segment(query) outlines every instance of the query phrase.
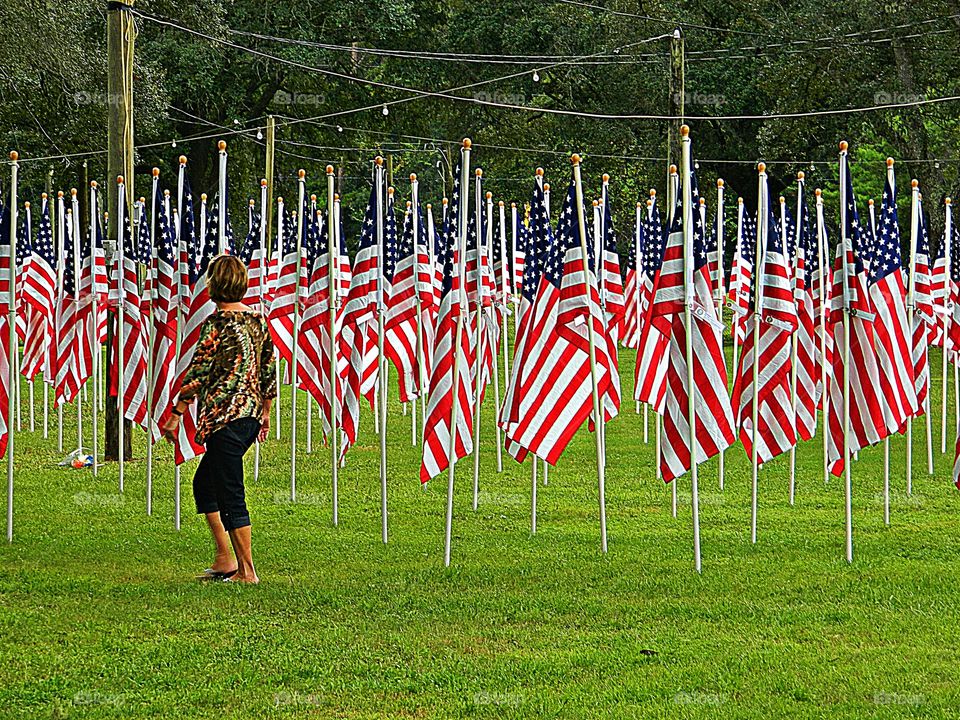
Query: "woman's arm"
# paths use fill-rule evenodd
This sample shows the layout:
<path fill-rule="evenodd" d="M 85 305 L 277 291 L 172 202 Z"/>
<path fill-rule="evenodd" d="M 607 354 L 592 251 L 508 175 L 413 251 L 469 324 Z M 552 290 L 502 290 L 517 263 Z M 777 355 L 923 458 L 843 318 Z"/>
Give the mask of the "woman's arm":
<path fill-rule="evenodd" d="M 277 396 L 275 347 L 264 322 L 264 336 L 259 359 L 261 396 L 264 402 L 264 407 L 269 409 L 271 400 Z"/>
<path fill-rule="evenodd" d="M 219 333 L 210 318 L 206 321 L 201 330 L 201 336 L 185 376 L 179 395 L 173 406 L 172 415 L 163 426 L 164 434 L 167 438 L 172 440 L 182 415 L 197 396 L 207 380 L 219 345 Z"/>

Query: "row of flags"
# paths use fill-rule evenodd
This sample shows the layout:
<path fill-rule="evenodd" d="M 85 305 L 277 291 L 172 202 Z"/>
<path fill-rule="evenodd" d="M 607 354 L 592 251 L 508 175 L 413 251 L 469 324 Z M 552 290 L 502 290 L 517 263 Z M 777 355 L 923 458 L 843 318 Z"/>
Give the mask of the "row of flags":
<path fill-rule="evenodd" d="M 149 201 L 128 203 L 120 184 L 120 247 L 108 270 L 103 248 L 103 210 L 95 183 L 89 191 L 89 227 L 80 228 L 80 196 L 42 198 L 36 234 L 29 208 L 17 230 L 17 331 L 24 348 L 20 370 L 28 379 L 41 375 L 61 405 L 72 402 L 94 370 L 111 306 L 124 318 L 115 336 L 112 387 L 125 417 L 158 439 L 195 350 L 202 324 L 215 309 L 206 289 L 206 266 L 218 253 L 236 253 L 250 269 L 246 303 L 263 311 L 288 377 L 318 404 L 323 431 L 341 464 L 358 437 L 361 402 L 376 406 L 387 361 L 396 370 L 399 401 L 423 404 L 421 482 L 428 482 L 476 450 L 480 407 L 504 357 L 505 392 L 496 387 L 498 441 L 520 463 L 530 455 L 554 465 L 583 425 L 597 433 L 602 505 L 603 426 L 621 411 L 619 348 L 637 351 L 634 401 L 648 405 L 660 417 L 658 474 L 669 483 L 740 440 L 757 470 L 816 434 L 818 410 L 825 415 L 826 466 L 840 476 L 858 451 L 901 432 L 930 407 L 928 345 L 955 347 L 960 335 L 959 284 L 954 262 L 960 238 L 952 222 L 933 262 L 919 189 L 914 185 L 910 257 L 902 257 L 892 161 L 879 207 L 860 217 L 845 148 L 841 155 L 841 210 L 835 262 L 829 263 L 829 241 L 819 190 L 812 208 L 801 173 L 795 198 L 773 200 L 762 164 L 755 211 L 738 201 L 732 268 L 722 267 L 722 182 L 715 219 L 711 218 L 692 161 L 672 175 L 663 209 L 655 192 L 637 206 L 633 237 L 621 267 L 606 175 L 600 199 L 586 205 L 576 161 L 562 204 L 553 219 L 541 170 L 534 176 L 527 211 L 492 202 L 479 169 L 470 173 L 470 144 L 464 144 L 451 196 L 438 219 L 420 204 L 415 176 L 406 208 L 401 208 L 377 163 L 354 260 L 347 254 L 339 197 L 325 204 L 305 195 L 302 174 L 297 201 L 276 203 L 276 233 L 266 227 L 266 186 L 248 208 L 248 234 L 237 244 L 230 222 L 224 160 L 219 192 L 212 202 L 194 196 L 182 157 L 175 191 L 162 191 L 156 172 Z M 185 416 L 176 445 L 177 464 L 199 455 L 192 411 Z M 729 368 L 723 351 L 724 307 L 733 313 L 734 365 Z M 9 256 L 0 253 L 0 299 L 10 282 Z M 0 209 L 0 243 L 8 242 L 11 218 Z M 513 355 L 509 355 L 509 317 L 514 329 Z M 3 384 L 0 407 L 10 393 Z"/>

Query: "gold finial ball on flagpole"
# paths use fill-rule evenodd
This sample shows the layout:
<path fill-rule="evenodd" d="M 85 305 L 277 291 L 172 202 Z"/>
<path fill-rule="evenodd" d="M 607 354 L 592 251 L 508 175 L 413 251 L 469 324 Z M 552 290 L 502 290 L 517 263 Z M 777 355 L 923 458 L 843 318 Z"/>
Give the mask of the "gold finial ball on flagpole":
<path fill-rule="evenodd" d="M 19 157 L 19 153 L 16 151 L 11 151 L 9 154 L 10 161 L 15 163 L 18 161 Z"/>
<path fill-rule="evenodd" d="M 62 199 L 64 196 L 64 192 L 62 191 L 58 191 L 57 196 L 58 198 Z"/>
<path fill-rule="evenodd" d="M 335 193 L 334 196 L 334 203 L 339 202 L 340 198 L 339 194 Z"/>
<path fill-rule="evenodd" d="M 226 151 L 227 144 L 224 140 L 220 140 L 218 143 L 218 149 L 221 153 Z"/>
<path fill-rule="evenodd" d="M 98 185 L 98 184 L 96 180 L 92 180 L 91 182 L 90 180 L 90 187 L 93 189 L 97 189 Z M 76 191 L 74 189 L 74 195 Z M 62 195 L 62 193 L 59 194 Z"/>
<path fill-rule="evenodd" d="M 485 193 L 486 200 L 491 201 L 492 199 L 492 192 L 488 191 Z"/>
<path fill-rule="evenodd" d="M 428 203 L 426 206 L 426 208 L 428 211 L 432 210 L 432 204 Z"/>
<path fill-rule="evenodd" d="M 448 198 L 444 197 L 443 199 L 442 197 L 442 205 L 446 206 L 449 203 Z"/>
<path fill-rule="evenodd" d="M 154 178 L 158 178 L 160 173 L 160 172 L 159 168 L 155 167 L 152 170 L 152 175 Z"/>
<path fill-rule="evenodd" d="M 73 196 L 75 198 L 77 195 L 77 189 L 75 188 L 71 188 L 71 196 Z"/>
<path fill-rule="evenodd" d="M 187 157 L 184 155 L 180 155 L 178 160 L 180 165 L 186 165 L 187 163 Z"/>
<path fill-rule="evenodd" d="M 24 203 L 24 206 L 26 210 L 29 210 L 31 205 L 29 201 L 28 201 Z"/>
<path fill-rule="evenodd" d="M 469 150 L 472 146 L 472 142 L 470 138 L 464 138 L 462 142 L 462 147 Z"/>
<path fill-rule="evenodd" d="M 677 174 L 678 170 L 677 166 L 675 164 L 671 164 L 669 167 L 669 173 L 672 175 Z"/>
<path fill-rule="evenodd" d="M 571 156 L 571 160 L 572 164 L 576 165 L 580 164 L 581 160 L 580 155 L 576 153 L 575 153 Z"/>
<path fill-rule="evenodd" d="M 646 203 L 648 208 L 651 208 L 653 205 L 653 201 L 648 199 Z"/>
<path fill-rule="evenodd" d="M 717 183 L 717 187 L 719 188 L 723 188 L 724 186 L 724 181 L 722 178 L 718 178 Z"/>
<path fill-rule="evenodd" d="M 408 200 L 407 202 L 406 200 L 406 208 L 408 212 L 411 209 L 412 205 L 412 201 Z"/>
<path fill-rule="evenodd" d="M 780 197 L 779 195 L 779 200 L 780 204 L 785 204 L 786 202 L 785 197 L 781 195 Z"/>
<path fill-rule="evenodd" d="M 592 202 L 592 206 L 595 208 L 599 207 L 599 203 L 597 200 L 593 200 Z"/>
<path fill-rule="evenodd" d="M 249 198 L 249 205 L 251 208 L 255 207 L 255 200 L 251 198 L 250 200 Z"/>
<path fill-rule="evenodd" d="M 917 179 L 912 179 L 911 182 L 911 187 L 915 189 L 919 187 L 919 183 Z"/>
<path fill-rule="evenodd" d="M 410 176 L 410 182 L 412 183 L 416 183 L 417 181 L 417 176 L 415 173 L 411 173 Z"/>
<path fill-rule="evenodd" d="M 305 178 L 305 174 L 306 174 L 304 169 L 299 169 L 298 172 L 298 179 L 302 182 Z"/>
<path fill-rule="evenodd" d="M 952 200 L 950 197 L 946 197 L 945 199 L 945 203 L 946 205 L 950 205 L 952 204 Z"/>
<path fill-rule="evenodd" d="M 383 160 L 382 156 L 379 156 L 379 155 L 375 157 L 374 161 L 377 166 L 382 166 L 384 161 Z"/>
<path fill-rule="evenodd" d="M 805 179 L 805 173 L 802 171 L 798 171 L 797 176 L 798 181 L 801 181 Z"/>
<path fill-rule="evenodd" d="M 311 194 L 310 198 L 313 203 L 314 201 L 314 204 L 317 200 L 317 195 L 315 194 Z"/>
<path fill-rule="evenodd" d="M 742 205 L 744 201 L 743 197 L 741 196 L 737 198 L 738 204 L 738 205 Z"/>
<path fill-rule="evenodd" d="M 818 199 L 819 198 L 822 196 L 822 191 L 820 188 L 816 188 L 815 191 L 815 195 Z"/>
<path fill-rule="evenodd" d="M 393 187 L 391 186 L 392 187 L 388 187 L 387 192 L 389 196 L 392 196 L 393 195 L 395 191 Z"/>
<path fill-rule="evenodd" d="M 268 184 L 266 179 L 261 179 L 260 183 L 261 187 L 266 187 L 267 185 Z"/>
<path fill-rule="evenodd" d="M 690 129 L 688 125 L 684 124 L 680 128 L 680 134 L 681 138 L 685 138 L 689 136 Z"/>
<path fill-rule="evenodd" d="M 142 205 L 145 204 L 145 197 L 143 196 L 142 195 L 139 199 L 139 201 Z"/>
<path fill-rule="evenodd" d="M 888 168 L 894 167 L 893 166 L 895 161 L 892 157 L 888 157 L 886 160 L 886 164 Z"/>
<path fill-rule="evenodd" d="M 535 173 L 537 177 L 543 177 L 544 175 L 544 169 L 541 167 L 537 167 Z"/>
<path fill-rule="evenodd" d="M 169 198 L 170 197 L 170 193 L 169 189 L 165 189 L 167 190 L 164 190 L 164 194 L 165 198 Z"/>
<path fill-rule="evenodd" d="M 326 167 L 326 173 L 327 175 L 331 175 L 334 173 L 334 169 L 333 165 L 328 164 Z"/>
<path fill-rule="evenodd" d="M 545 183 L 544 186 L 544 192 L 549 192 L 550 190 L 550 185 L 549 183 Z"/>
<path fill-rule="evenodd" d="M 515 202 L 511 202 L 511 208 L 516 208 L 516 204 Z"/>
<path fill-rule="evenodd" d="M 649 192 L 650 199 L 651 198 L 655 198 L 657 193 L 656 189 L 652 188 L 651 188 Z"/>
<path fill-rule="evenodd" d="M 841 152 L 845 152 L 848 150 L 849 144 L 848 142 L 844 140 L 839 143 L 839 148 Z"/>
<path fill-rule="evenodd" d="M 766 169 L 766 167 L 765 163 L 761 162 L 758 165 L 758 172 L 762 174 L 763 173 L 765 173 Z"/>
<path fill-rule="evenodd" d="M 119 185 L 124 184 L 124 177 L 121 175 L 117 177 L 117 184 Z"/>
<path fill-rule="evenodd" d="M 875 203 L 874 199 L 870 198 L 872 199 L 868 199 L 868 206 L 872 207 L 873 205 L 874 207 Z"/>
<path fill-rule="evenodd" d="M 476 168 L 475 171 L 475 176 L 478 178 L 482 178 L 483 172 L 482 168 Z"/>
<path fill-rule="evenodd" d="M 502 200 L 498 202 L 498 206 L 501 208 L 505 207 L 505 203 Z"/>
<path fill-rule="evenodd" d="M 604 183 L 608 183 L 610 179 L 610 175 L 606 173 L 605 172 L 602 176 L 602 182 Z"/>
<path fill-rule="evenodd" d="M 201 196 L 201 202 L 204 203 L 207 201 L 207 197 L 208 197 L 206 193 L 202 193 Z"/>
<path fill-rule="evenodd" d="M 635 204 L 638 209 L 643 207 L 643 203 L 639 201 Z M 650 202 L 648 201 L 647 201 L 648 203 Z"/>
<path fill-rule="evenodd" d="M 41 194 L 41 199 L 45 201 L 48 197 L 47 192 L 46 194 L 45 192 Z"/>

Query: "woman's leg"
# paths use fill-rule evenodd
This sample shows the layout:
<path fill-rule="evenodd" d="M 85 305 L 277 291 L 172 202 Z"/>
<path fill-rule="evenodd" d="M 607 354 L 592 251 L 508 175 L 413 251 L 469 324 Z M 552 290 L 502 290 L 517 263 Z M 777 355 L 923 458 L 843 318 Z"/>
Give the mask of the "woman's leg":
<path fill-rule="evenodd" d="M 214 572 L 229 573 L 238 570 L 238 564 L 231 551 L 230 538 L 222 523 L 219 511 L 205 514 L 208 526 L 214 538 L 216 548 L 214 561 L 210 567 Z"/>
<path fill-rule="evenodd" d="M 245 501 L 245 492 L 243 482 L 243 456 L 254 440 L 260 424 L 254 420 L 245 419 L 233 422 L 213 435 L 207 442 L 207 454 L 211 459 L 211 466 L 215 468 L 212 475 L 223 526 L 229 534 L 238 563 L 238 573 L 231 579 L 235 581 L 255 583 L 259 581 L 255 571 L 252 558 L 250 520 Z"/>
<path fill-rule="evenodd" d="M 211 476 L 211 463 L 215 458 L 207 460 L 205 455 L 199 463 L 194 477 L 193 488 L 197 512 L 204 515 L 215 543 L 215 561 L 210 565 L 210 569 L 216 572 L 228 573 L 237 570 L 237 564 L 231 554 L 231 548 L 228 535 L 221 520 L 213 480 Z"/>

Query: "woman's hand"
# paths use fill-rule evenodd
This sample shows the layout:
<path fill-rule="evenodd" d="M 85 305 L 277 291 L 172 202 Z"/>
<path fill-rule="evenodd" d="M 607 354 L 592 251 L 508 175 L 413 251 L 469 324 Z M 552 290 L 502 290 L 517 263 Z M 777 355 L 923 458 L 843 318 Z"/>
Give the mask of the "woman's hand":
<path fill-rule="evenodd" d="M 176 414 L 171 414 L 170 416 L 164 424 L 162 430 L 162 434 L 165 439 L 170 442 L 174 442 L 180 423 L 180 416 Z"/>
<path fill-rule="evenodd" d="M 265 442 L 268 436 L 270 428 L 270 417 L 269 412 L 265 412 L 261 418 L 261 428 L 257 438 L 260 443 Z"/>

